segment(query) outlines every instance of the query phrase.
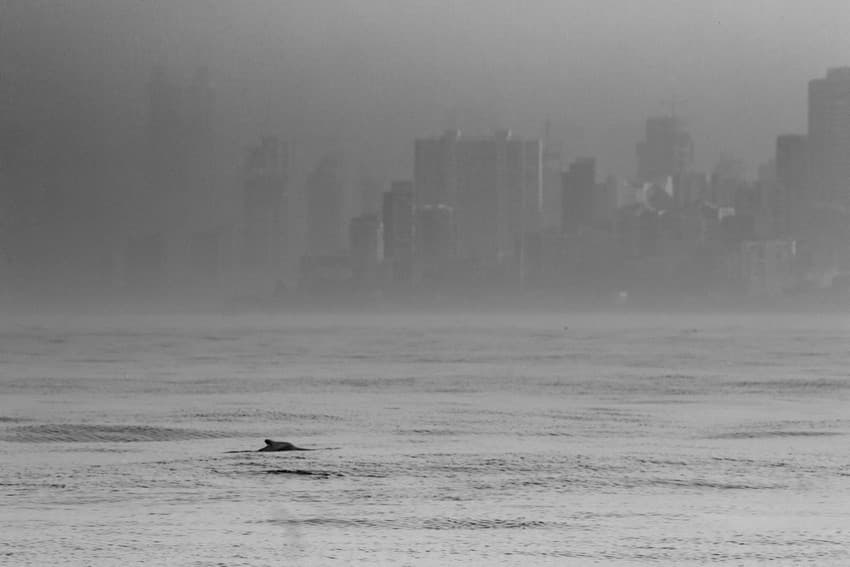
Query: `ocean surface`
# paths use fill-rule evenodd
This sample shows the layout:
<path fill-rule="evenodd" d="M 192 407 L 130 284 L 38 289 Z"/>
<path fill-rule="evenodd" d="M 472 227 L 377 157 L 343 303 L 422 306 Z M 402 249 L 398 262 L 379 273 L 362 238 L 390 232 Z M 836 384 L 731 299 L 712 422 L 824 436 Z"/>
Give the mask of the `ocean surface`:
<path fill-rule="evenodd" d="M 850 565 L 850 314 L 825 315 L 454 314 L 385 315 L 16 316 L 0 322 L 0 564 L 13 566 L 518 565 Z M 315 452 L 257 453 L 265 438 L 289 441 Z"/>

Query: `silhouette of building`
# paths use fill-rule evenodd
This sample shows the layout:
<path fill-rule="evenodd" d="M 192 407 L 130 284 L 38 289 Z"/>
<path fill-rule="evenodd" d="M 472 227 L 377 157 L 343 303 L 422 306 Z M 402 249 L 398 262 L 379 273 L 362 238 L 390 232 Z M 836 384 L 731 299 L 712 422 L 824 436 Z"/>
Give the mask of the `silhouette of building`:
<path fill-rule="evenodd" d="M 365 213 L 351 219 L 349 226 L 349 236 L 351 264 L 355 281 L 361 284 L 377 282 L 378 268 L 383 258 L 383 251 L 382 224 L 379 215 L 375 213 Z"/>
<path fill-rule="evenodd" d="M 384 240 L 384 258 L 392 262 L 392 269 L 393 279 L 397 281 L 406 281 L 411 279 L 414 250 L 415 223 L 413 182 L 408 181 L 397 181 L 392 184 L 390 191 L 384 193 L 382 212 Z"/>
<path fill-rule="evenodd" d="M 694 156 L 694 147 L 691 135 L 684 130 L 682 121 L 674 115 L 668 116 L 651 117 L 646 120 L 645 131 L 645 138 L 637 144 L 636 150 L 638 162 L 638 182 L 654 182 L 662 178 L 671 176 L 675 181 L 692 168 Z"/>
<path fill-rule="evenodd" d="M 357 193 L 359 197 L 360 213 L 372 213 L 380 211 L 382 203 L 381 200 L 382 191 L 381 182 L 374 176 L 369 171 L 364 165 L 360 169 L 357 180 Z"/>
<path fill-rule="evenodd" d="M 562 190 L 561 177 L 563 148 L 561 143 L 552 139 L 551 130 L 551 122 L 547 120 L 545 127 L 543 147 L 542 170 L 542 213 L 541 228 L 557 228 L 561 222 L 561 206 Z"/>
<path fill-rule="evenodd" d="M 448 261 L 457 256 L 457 241 L 453 210 L 445 205 L 425 205 L 415 210 L 416 217 L 415 224 L 415 252 L 417 260 L 426 266 L 435 266 Z"/>
<path fill-rule="evenodd" d="M 337 254 L 343 247 L 343 202 L 344 198 L 341 159 L 334 155 L 325 155 L 308 177 L 307 184 L 307 245 L 310 255 L 322 255 Z"/>
<path fill-rule="evenodd" d="M 809 171 L 814 198 L 825 205 L 839 201 L 846 203 L 850 197 L 850 67 L 830 68 L 825 77 L 810 81 L 808 91 L 808 143 Z"/>
<path fill-rule="evenodd" d="M 777 185 L 777 193 L 774 197 L 775 215 L 778 225 L 779 234 L 786 235 L 796 233 L 802 228 L 801 224 L 803 212 L 810 198 L 807 185 L 808 168 L 806 135 L 796 134 L 786 134 L 778 137 L 776 141 L 775 160 L 775 173 Z"/>
<path fill-rule="evenodd" d="M 447 205 L 453 209 L 457 228 L 459 255 L 487 264 L 500 263 L 508 258 L 521 259 L 522 245 L 525 233 L 539 229 L 541 222 L 542 194 L 542 143 L 538 140 L 526 140 L 514 136 L 506 130 L 489 137 L 462 137 L 458 131 L 449 132 L 438 138 L 416 140 L 415 148 L 414 183 L 417 205 Z"/>
<path fill-rule="evenodd" d="M 710 177 L 710 202 L 720 207 L 734 207 L 736 194 L 746 188 L 746 173 L 744 163 L 740 160 L 726 156 L 721 156 L 715 164 Z"/>
<path fill-rule="evenodd" d="M 447 130 L 442 136 L 435 138 L 416 139 L 414 145 L 414 177 L 416 206 L 433 205 L 444 205 L 453 206 L 456 201 L 456 182 L 457 145 L 461 138 L 461 132 L 457 130 Z"/>
<path fill-rule="evenodd" d="M 289 146 L 275 137 L 266 137 L 257 145 L 249 149 L 244 168 L 243 221 L 243 247 L 242 260 L 245 267 L 275 272 L 285 265 L 289 242 L 288 219 L 288 201 L 287 188 L 290 165 L 290 155 Z"/>
<path fill-rule="evenodd" d="M 564 233 L 573 232 L 584 226 L 590 226 L 593 220 L 596 183 L 596 165 L 595 158 L 585 157 L 573 161 L 566 172 L 562 172 L 562 223 L 561 228 Z"/>

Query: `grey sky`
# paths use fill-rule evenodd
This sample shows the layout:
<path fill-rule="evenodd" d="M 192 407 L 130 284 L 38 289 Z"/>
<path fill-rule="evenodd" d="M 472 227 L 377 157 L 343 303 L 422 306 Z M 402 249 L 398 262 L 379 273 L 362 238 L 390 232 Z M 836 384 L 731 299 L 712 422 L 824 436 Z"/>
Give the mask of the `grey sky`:
<path fill-rule="evenodd" d="M 646 116 L 668 111 L 664 101 L 676 96 L 696 138 L 698 166 L 707 170 L 720 152 L 742 157 L 752 165 L 769 157 L 777 133 L 805 130 L 806 82 L 829 67 L 850 63 L 850 3 L 845 0 L 713 0 L 709 2 L 661 0 L 469 0 L 249 1 L 209 0 L 132 1 L 128 0 L 0 0 L 0 43 L 6 108 L 16 119 L 44 129 L 58 123 L 66 137 L 97 130 L 101 145 L 113 147 L 140 123 L 144 111 L 143 88 L 153 64 L 166 64 L 186 78 L 195 65 L 206 64 L 213 70 L 226 146 L 237 148 L 265 132 L 275 132 L 314 148 L 339 140 L 350 153 L 393 176 L 409 175 L 412 137 L 440 132 L 454 115 L 466 130 L 486 131 L 495 126 L 510 127 L 526 136 L 541 135 L 545 118 L 553 120 L 553 133 L 565 142 L 568 156 L 597 155 L 602 173 L 634 174 L 634 147 Z"/>

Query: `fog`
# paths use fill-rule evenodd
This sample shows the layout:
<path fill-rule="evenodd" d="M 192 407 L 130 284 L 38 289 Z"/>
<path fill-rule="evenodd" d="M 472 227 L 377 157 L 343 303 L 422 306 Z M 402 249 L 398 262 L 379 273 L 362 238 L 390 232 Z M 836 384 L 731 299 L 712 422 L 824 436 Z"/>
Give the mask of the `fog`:
<path fill-rule="evenodd" d="M 276 135 L 293 144 L 295 179 L 303 180 L 321 156 L 331 151 L 343 153 L 353 172 L 365 172 L 382 182 L 412 177 L 414 138 L 436 135 L 450 126 L 481 135 L 505 127 L 529 138 L 542 137 L 548 119 L 552 138 L 563 143 L 562 163 L 583 155 L 595 155 L 600 175 L 635 176 L 635 149 L 647 117 L 669 112 L 673 102 L 694 137 L 696 168 L 708 172 L 722 154 L 742 159 L 751 173 L 771 156 L 777 134 L 806 131 L 806 83 L 827 68 L 848 63 L 850 4 L 842 0 L 795 1 L 588 1 L 540 0 L 530 3 L 506 0 L 329 2 L 194 0 L 137 2 L 106 0 L 0 0 L 0 176 L 5 198 L 45 203 L 30 241 L 17 249 L 16 257 L 50 257 L 43 249 L 86 247 L 111 239 L 132 221 L 135 204 L 146 201 L 140 155 L 144 154 L 148 83 L 153 67 L 163 68 L 175 82 L 186 85 L 197 67 L 208 67 L 215 92 L 213 129 L 216 202 L 207 214 L 216 216 L 238 207 L 239 167 L 246 148 L 265 135 Z M 6 224 L 26 224 L 19 205 L 4 205 Z M 349 195 L 349 212 L 357 213 L 357 197 Z"/>
<path fill-rule="evenodd" d="M 850 418 L 850 0 L 0 0 L 0 564 L 29 565 L 596 565 L 847 565 L 850 546 Z"/>

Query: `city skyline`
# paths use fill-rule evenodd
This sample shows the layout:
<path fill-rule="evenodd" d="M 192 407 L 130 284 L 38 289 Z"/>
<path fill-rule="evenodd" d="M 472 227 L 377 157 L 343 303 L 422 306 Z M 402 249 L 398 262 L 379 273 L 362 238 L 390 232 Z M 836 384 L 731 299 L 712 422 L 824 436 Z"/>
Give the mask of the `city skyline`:
<path fill-rule="evenodd" d="M 583 253 L 612 257 L 612 238 L 635 237 L 642 243 L 619 248 L 654 255 L 675 234 L 701 235 L 691 244 L 781 238 L 817 241 L 821 266 L 841 265 L 839 220 L 826 221 L 829 231 L 806 231 L 822 222 L 815 209 L 840 202 L 847 161 L 845 98 L 850 91 L 847 67 L 819 65 L 789 89 L 806 92 L 803 102 L 782 112 L 804 122 L 791 128 L 784 120 L 755 125 L 749 121 L 783 97 L 769 89 L 765 69 L 737 75 L 709 93 L 737 92 L 734 109 L 706 112 L 690 94 L 704 78 L 683 74 L 669 85 L 653 76 L 656 62 L 674 70 L 699 52 L 706 65 L 729 65 L 740 70 L 753 63 L 758 50 L 709 50 L 720 37 L 757 48 L 735 33 L 753 25 L 748 10 L 731 11 L 722 1 L 713 9 L 682 13 L 672 4 L 594 13 L 579 2 L 521 12 L 514 23 L 501 20 L 499 29 L 530 40 L 507 42 L 494 30 L 467 37 L 471 45 L 488 49 L 449 51 L 454 36 L 477 12 L 468 5 L 446 15 L 448 41 L 407 51 L 408 43 L 398 43 L 398 61 L 391 63 L 374 42 L 397 35 L 399 22 L 437 12 L 410 4 L 391 14 L 373 5 L 352 16 L 376 15 L 370 38 L 345 24 L 327 27 L 357 39 L 356 57 L 328 67 L 337 51 L 300 39 L 264 36 L 269 53 L 256 51 L 252 38 L 232 53 L 191 53 L 174 45 L 166 62 L 153 44 L 137 50 L 133 78 L 90 97 L 90 90 L 116 79 L 126 70 L 103 66 L 114 55 L 89 53 L 79 68 L 67 68 L 94 41 L 110 41 L 108 37 L 79 35 L 81 29 L 110 14 L 143 42 L 170 28 L 159 13 L 110 7 L 97 0 L 88 0 L 76 11 L 45 13 L 41 7 L 6 6 L 16 24 L 47 26 L 69 45 L 68 55 L 13 52 L 3 67 L 0 162 L 7 229 L 6 256 L 22 267 L 21 258 L 59 271 L 89 265 L 158 266 L 172 283 L 194 272 L 219 275 L 216 266 L 267 266 L 266 276 L 291 286 L 302 258 L 376 257 L 371 268 L 392 261 L 396 235 L 416 243 L 415 225 L 451 226 L 448 241 L 428 240 L 447 271 L 450 256 L 501 268 L 516 262 L 523 282 L 529 257 L 544 263 L 546 247 L 588 247 Z M 578 74 L 550 65 L 551 76 L 538 74 L 539 41 L 557 29 L 543 24 L 542 15 L 567 14 L 601 25 L 603 13 L 613 22 L 630 14 L 645 26 L 630 22 L 612 42 L 625 47 L 632 32 L 653 30 L 653 9 L 668 23 L 698 18 L 700 33 L 661 35 L 660 43 L 687 47 L 685 59 L 674 62 L 636 35 L 633 52 L 620 60 L 601 42 L 589 68 L 569 54 Z M 277 173 L 262 173 L 269 189 L 261 199 L 240 157 L 257 151 L 257 140 L 283 144 L 286 162 Z M 184 39 L 203 46 L 209 26 L 222 17 L 243 31 L 257 24 L 258 7 L 234 14 L 223 4 L 203 19 L 189 1 L 178 17 L 198 16 Z M 381 226 L 398 215 L 382 210 L 381 193 L 400 183 L 411 183 L 414 208 L 402 226 Z M 402 83 L 438 75 L 475 96 L 458 107 L 457 89 L 414 91 Z M 286 57 L 272 66 L 269 54 L 300 40 L 305 50 L 298 66 Z M 583 124 L 566 122 L 557 114 L 589 103 L 588 92 L 596 103 Z M 700 142 L 735 117 L 737 134 L 715 146 Z M 459 61 L 490 67 L 486 79 L 457 75 Z M 716 211 L 711 230 L 690 209 L 700 204 Z M 650 65 L 613 77 L 613 70 L 651 55 Z M 583 42 L 574 21 L 564 20 L 565 42 Z M 381 115 L 364 106 L 362 79 L 372 80 L 369 105 L 381 104 Z M 422 269 L 406 261 L 396 265 L 401 281 Z M 758 76 L 767 81 L 752 99 L 742 95 Z M 739 143 L 763 131 L 767 134 L 741 155 Z M 327 9 L 305 9 L 321 22 L 337 12 Z M 542 233 L 572 234 L 575 241 L 555 243 Z M 618 165 L 618 146 L 627 142 L 631 159 Z M 432 67 L 409 67 L 425 55 L 433 56 Z M 34 88 L 44 72 L 56 89 Z M 821 14 L 784 25 L 811 25 Z M 30 117 L 53 97 L 62 102 Z M 504 16 L 510 5 L 497 2 L 492 9 Z M 373 232 L 385 230 L 375 255 Z M 98 80 L 80 84 L 83 72 L 94 73 Z M 240 113 L 253 118 L 237 126 L 232 120 Z M 220 258 L 227 251 L 241 250 L 242 258 Z M 571 93 L 555 105 L 537 103 Z M 353 6 L 343 1 L 335 9 L 344 14 Z M 269 3 L 267 16 L 285 14 Z M 441 112 L 419 112 L 435 102 Z M 373 75 L 351 76 L 361 66 Z M 246 57 L 233 68 L 237 51 Z M 757 101 L 758 111 L 742 111 Z M 620 97 L 629 104 L 611 106 Z"/>
<path fill-rule="evenodd" d="M 136 4 L 88 0 L 57 10 L 43 3 L 7 2 L 4 6 L 2 78 L 4 106 L 15 110 L 13 118 L 44 127 L 67 124 L 56 143 L 86 135 L 87 146 L 113 150 L 133 145 L 132 127 L 144 121 L 137 99 L 151 67 L 161 65 L 186 75 L 199 66 L 208 66 L 215 81 L 224 155 L 271 131 L 291 133 L 311 155 L 323 153 L 328 145 L 336 142 L 357 153 L 352 157 L 389 171 L 390 177 L 402 177 L 412 162 L 398 147 L 403 140 L 455 126 L 477 135 L 507 127 L 528 138 L 542 137 L 548 119 L 554 139 L 564 141 L 567 158 L 596 155 L 601 169 L 626 177 L 636 169 L 633 148 L 641 134 L 636 130 L 647 116 L 667 114 L 672 100 L 695 134 L 699 169 L 707 171 L 722 152 L 743 158 L 751 171 L 771 153 L 774 131 L 803 131 L 806 84 L 819 70 L 841 65 L 850 51 L 850 38 L 843 22 L 850 21 L 850 8 L 842 1 L 819 1 L 816 9 L 802 9 L 797 2 L 713 2 L 704 6 L 657 1 L 601 7 L 592 2 L 540 2 L 536 9 L 516 10 L 510 2 L 466 3 L 446 12 L 447 3 L 371 3 L 356 8 L 350 1 L 298 7 L 263 1 L 237 8 L 226 2 L 155 2 Z M 435 44 L 413 24 L 418 21 L 439 22 L 445 39 Z M 31 42 L 46 33 L 62 50 L 48 50 Z M 404 35 L 390 54 L 381 46 Z M 66 128 L 75 117 L 91 123 Z"/>

